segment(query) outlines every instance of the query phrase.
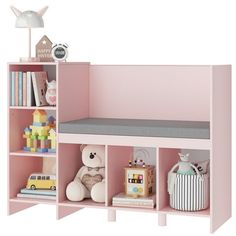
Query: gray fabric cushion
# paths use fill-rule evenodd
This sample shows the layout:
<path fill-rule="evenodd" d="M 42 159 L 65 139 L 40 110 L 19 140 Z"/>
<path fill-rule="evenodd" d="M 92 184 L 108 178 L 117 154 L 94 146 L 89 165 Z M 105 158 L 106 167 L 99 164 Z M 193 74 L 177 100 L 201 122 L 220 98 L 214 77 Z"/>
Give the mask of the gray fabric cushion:
<path fill-rule="evenodd" d="M 120 119 L 98 118 L 86 118 L 88 119 L 83 119 L 66 122 L 59 124 L 59 133 L 82 134 L 112 135 L 131 136 L 160 137 L 179 138 L 206 139 L 210 139 L 210 126 L 209 122 L 181 121 L 152 120 L 128 119 Z"/>

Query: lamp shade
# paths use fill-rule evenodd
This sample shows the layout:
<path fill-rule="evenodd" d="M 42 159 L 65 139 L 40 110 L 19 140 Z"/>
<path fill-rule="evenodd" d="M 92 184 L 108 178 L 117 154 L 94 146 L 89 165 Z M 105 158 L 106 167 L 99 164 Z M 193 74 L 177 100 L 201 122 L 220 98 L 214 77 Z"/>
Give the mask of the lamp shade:
<path fill-rule="evenodd" d="M 22 12 L 15 8 L 16 7 L 11 7 L 12 10 L 16 16 L 16 20 L 15 27 L 18 28 L 37 28 L 44 27 L 44 22 L 42 17 L 45 12 L 46 12 L 47 8 L 48 7 L 46 7 L 41 10 L 37 12 L 29 10 Z"/>

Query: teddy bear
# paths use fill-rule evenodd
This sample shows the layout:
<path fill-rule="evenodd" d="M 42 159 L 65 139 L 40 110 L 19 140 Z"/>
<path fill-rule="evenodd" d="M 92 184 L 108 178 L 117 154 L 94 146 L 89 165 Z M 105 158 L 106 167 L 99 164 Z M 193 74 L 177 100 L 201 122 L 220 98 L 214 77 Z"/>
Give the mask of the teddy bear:
<path fill-rule="evenodd" d="M 105 146 L 101 145 L 81 145 L 82 158 L 83 166 L 79 170 L 76 175 L 73 181 L 68 184 L 66 190 L 66 194 L 67 198 L 71 201 L 81 201 L 86 198 L 91 198 L 93 201 L 102 203 L 105 202 Z"/>

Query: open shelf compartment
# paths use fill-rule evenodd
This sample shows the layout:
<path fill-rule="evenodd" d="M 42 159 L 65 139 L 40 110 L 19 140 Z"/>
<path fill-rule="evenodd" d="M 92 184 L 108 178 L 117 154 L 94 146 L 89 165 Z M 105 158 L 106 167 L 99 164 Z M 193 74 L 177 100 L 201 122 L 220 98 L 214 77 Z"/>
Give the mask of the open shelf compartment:
<path fill-rule="evenodd" d="M 81 201 L 69 201 L 67 197 L 66 196 L 66 189 L 68 184 L 72 181 L 73 181 L 78 171 L 81 167 L 83 165 L 82 161 L 82 157 L 80 149 L 81 148 L 81 144 L 59 144 L 58 170 L 59 175 L 58 182 L 59 189 L 58 196 L 59 205 L 62 207 L 64 206 L 67 207 L 76 207 L 80 208 L 85 207 L 103 207 L 107 204 L 105 203 L 99 203 L 95 202 L 90 199 L 85 199 Z"/>
<path fill-rule="evenodd" d="M 179 153 L 190 153 L 190 160 L 193 164 L 194 163 L 201 161 L 209 160 L 210 156 L 210 151 L 208 150 L 196 150 L 190 149 L 168 148 L 159 148 L 158 159 L 158 167 L 157 171 L 159 176 L 157 185 L 158 187 L 158 193 L 159 199 L 157 207 L 157 210 L 161 213 L 168 214 L 185 215 L 205 217 L 210 217 L 210 202 L 208 207 L 209 208 L 198 211 L 181 211 L 170 207 L 170 196 L 168 192 L 168 184 L 167 186 L 168 173 L 177 162 L 178 164 L 179 158 L 178 152 Z M 207 190 L 210 191 L 210 189 Z M 209 172 L 209 167 L 208 170 Z M 209 182 L 210 184 L 210 179 Z M 209 198 L 210 200 L 210 195 Z"/>
<path fill-rule="evenodd" d="M 130 203 L 129 207 L 129 199 L 125 205 L 120 206 L 112 204 L 112 198 L 117 195 L 121 193 L 125 193 L 125 182 L 127 181 L 125 175 L 125 170 L 129 165 L 129 161 L 133 161 L 136 159 L 143 160 L 146 166 L 149 165 L 154 165 L 154 172 L 153 181 L 154 179 L 153 188 L 153 194 L 157 193 L 156 192 L 156 176 L 155 172 L 156 166 L 156 152 L 155 148 L 148 148 L 128 146 L 120 146 L 108 145 L 107 148 L 107 194 L 108 200 L 107 198 L 108 207 L 111 209 L 120 210 L 118 209 L 125 210 L 130 210 L 145 211 L 149 211 L 153 212 L 156 208 L 148 208 L 140 206 L 135 206 Z M 142 169 L 138 169 L 134 172 L 137 174 L 143 174 L 142 166 L 139 167 Z M 143 186 L 136 184 L 136 187 L 143 187 Z M 153 196 L 157 202 L 156 195 Z M 152 155 L 149 156 L 150 152 Z"/>

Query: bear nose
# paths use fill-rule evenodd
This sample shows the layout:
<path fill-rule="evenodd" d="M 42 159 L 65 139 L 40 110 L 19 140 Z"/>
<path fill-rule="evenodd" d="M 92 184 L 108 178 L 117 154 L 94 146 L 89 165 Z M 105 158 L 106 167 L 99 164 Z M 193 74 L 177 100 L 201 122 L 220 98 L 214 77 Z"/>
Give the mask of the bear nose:
<path fill-rule="evenodd" d="M 93 159 L 94 157 L 94 156 L 91 152 L 90 154 L 90 159 Z"/>

